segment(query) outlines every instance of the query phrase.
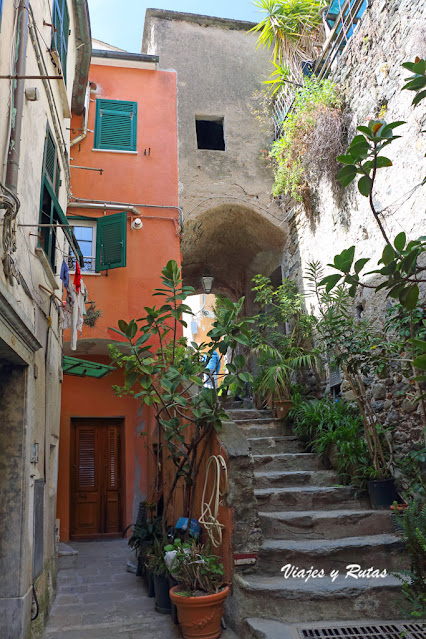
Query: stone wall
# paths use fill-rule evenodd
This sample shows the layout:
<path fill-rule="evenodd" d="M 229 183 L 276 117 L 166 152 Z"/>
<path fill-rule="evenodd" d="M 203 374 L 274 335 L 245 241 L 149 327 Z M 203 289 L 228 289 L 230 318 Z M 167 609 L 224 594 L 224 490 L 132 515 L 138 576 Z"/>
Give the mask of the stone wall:
<path fill-rule="evenodd" d="M 402 120 L 407 122 L 397 130 L 402 137 L 387 148 L 385 154 L 393 161 L 393 166 L 379 171 L 374 196 L 375 209 L 382 212 L 384 225 L 389 237 L 393 238 L 403 229 L 410 240 L 426 234 L 425 187 L 419 186 L 426 172 L 425 153 L 425 109 L 424 102 L 414 109 L 411 105 L 414 93 L 400 90 L 409 73 L 400 66 L 403 62 L 426 56 L 426 2 L 406 0 L 372 0 L 352 37 L 332 70 L 330 77 L 340 88 L 344 101 L 344 113 L 349 126 L 348 141 L 356 134 L 356 127 L 378 117 L 379 111 L 387 122 Z M 306 289 L 304 278 L 309 261 L 318 260 L 324 265 L 333 261 L 334 255 L 351 246 L 356 245 L 356 258 L 371 257 L 372 271 L 385 245 L 369 206 L 368 199 L 359 194 L 356 182 L 344 189 L 323 177 L 314 195 L 314 211 L 309 216 L 302 205 L 282 205 L 287 212 L 290 229 L 290 237 L 283 259 L 283 273 L 297 279 L 302 289 Z M 408 379 L 394 369 L 382 380 L 364 378 L 367 394 L 372 399 L 374 408 L 391 430 L 398 456 L 405 454 L 410 447 L 411 441 L 419 439 L 421 431 L 421 416 L 418 404 L 412 404 L 412 389 Z M 358 294 L 354 305 L 362 304 L 364 311 L 363 316 L 375 319 L 379 327 L 383 325 L 389 303 L 385 296 L 362 290 Z M 346 381 L 342 385 L 343 396 L 348 400 L 354 397 Z M 314 298 L 308 298 L 308 306 L 315 308 Z"/>

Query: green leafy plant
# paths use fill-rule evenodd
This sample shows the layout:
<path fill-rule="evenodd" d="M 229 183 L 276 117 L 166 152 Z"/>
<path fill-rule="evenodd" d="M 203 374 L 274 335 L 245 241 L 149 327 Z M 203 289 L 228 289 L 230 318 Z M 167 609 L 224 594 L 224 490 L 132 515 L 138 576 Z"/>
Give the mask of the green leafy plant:
<path fill-rule="evenodd" d="M 314 318 L 303 310 L 304 296 L 298 293 L 295 283 L 287 279 L 278 287 L 273 286 L 269 278 L 261 275 L 253 277 L 255 300 L 260 306 L 260 313 L 254 317 L 254 325 L 251 331 L 251 344 L 257 357 L 257 365 L 259 370 L 254 380 L 253 385 L 255 392 L 265 399 L 271 398 L 276 400 L 289 398 L 292 378 L 297 371 L 316 366 L 318 359 L 316 351 L 311 348 L 309 340 L 312 334 L 312 329 Z"/>
<path fill-rule="evenodd" d="M 293 432 L 305 442 L 308 448 L 321 457 L 329 458 L 332 464 L 336 469 L 342 483 L 355 485 L 358 489 L 365 490 L 369 458 L 367 444 L 363 434 L 363 422 L 358 410 L 351 404 L 340 402 L 334 402 L 327 398 L 313 401 L 304 401 L 299 398 L 290 414 L 293 424 Z"/>
<path fill-rule="evenodd" d="M 376 373 L 385 368 L 394 357 L 394 344 L 388 341 L 383 333 L 370 320 L 355 317 L 353 313 L 352 300 L 345 285 L 340 285 L 330 292 L 324 284 L 322 268 L 318 261 L 309 264 L 307 277 L 311 289 L 317 300 L 319 316 L 315 328 L 315 337 L 331 367 L 338 367 L 343 371 L 353 393 L 354 400 L 357 404 L 364 426 L 364 434 L 372 467 L 372 474 L 371 478 L 381 479 L 389 476 L 393 459 L 391 446 L 379 416 L 374 411 L 363 384 L 362 376 Z"/>
<path fill-rule="evenodd" d="M 164 301 L 161 306 L 145 307 L 145 316 L 139 319 L 119 320 L 117 329 L 112 329 L 128 342 L 128 351 L 124 354 L 115 347 L 109 349 L 114 362 L 125 371 L 125 384 L 114 389 L 118 395 L 130 395 L 145 405 L 153 407 L 158 425 L 159 449 L 163 442 L 174 467 L 175 473 L 168 494 L 164 495 L 164 508 L 162 518 L 163 536 L 166 536 L 168 506 L 180 480 L 185 485 L 184 514 L 191 520 L 194 493 L 192 489 L 211 435 L 216 430 L 220 430 L 222 421 L 226 416 L 216 387 L 210 388 L 203 387 L 202 375 L 210 375 L 203 358 L 206 351 L 209 358 L 217 348 L 222 356 L 229 351 L 231 355 L 228 371 L 223 383 L 227 386 L 231 383 L 241 387 L 251 380 L 251 376 L 245 369 L 245 359 L 243 355 L 234 355 L 239 344 L 248 345 L 250 319 L 240 319 L 244 298 L 235 303 L 225 298 L 208 335 L 210 343 L 198 345 L 193 341 L 189 348 L 179 335 L 180 326 L 185 325 L 183 313 L 191 314 L 191 310 L 184 302 L 194 289 L 182 285 L 181 270 L 174 261 L 170 261 L 162 271 L 162 286 L 153 293 Z"/>
<path fill-rule="evenodd" d="M 179 587 L 177 594 L 184 596 L 195 596 L 198 594 L 213 594 L 219 592 L 223 586 L 223 577 L 224 573 L 223 566 L 220 562 L 218 557 L 211 554 L 208 547 L 195 541 L 188 549 L 182 546 L 177 548 L 176 554 L 171 565 L 170 573 L 178 583 Z"/>
<path fill-rule="evenodd" d="M 404 68 L 412 72 L 415 75 L 405 79 L 406 83 L 402 89 L 414 91 L 416 94 L 413 99 L 412 103 L 415 107 L 422 99 L 426 98 L 426 61 L 416 56 L 414 63 L 408 62 L 401 64 Z"/>
<path fill-rule="evenodd" d="M 293 78 L 302 79 L 302 62 L 313 60 L 316 56 L 316 47 L 320 46 L 319 36 L 322 19 L 320 10 L 326 3 L 322 0 L 254 0 L 253 4 L 266 15 L 262 21 L 249 31 L 259 33 L 258 46 L 262 46 L 272 50 L 272 61 L 280 65 L 284 64 L 289 68 Z"/>
<path fill-rule="evenodd" d="M 135 552 L 137 558 L 143 560 L 147 552 L 149 547 L 153 544 L 155 539 L 161 534 L 161 519 L 153 516 L 156 505 L 152 503 L 150 504 L 146 503 L 146 507 L 149 511 L 145 520 L 139 523 L 131 524 L 125 528 L 122 536 L 124 537 L 128 530 L 132 530 L 131 535 L 128 540 L 128 544 Z"/>
<path fill-rule="evenodd" d="M 305 78 L 303 87 L 296 90 L 293 104 L 282 125 L 282 136 L 272 145 L 270 156 L 273 161 L 275 180 L 273 191 L 275 198 L 284 193 L 299 201 L 305 201 L 304 196 L 311 182 L 318 180 L 326 172 L 334 175 L 337 171 L 336 156 L 343 150 L 342 141 L 343 125 L 340 96 L 335 85 L 329 80 L 318 81 L 314 78 Z"/>
<path fill-rule="evenodd" d="M 426 613 L 426 509 L 421 501 L 411 501 L 403 512 L 399 513 L 396 511 L 394 517 L 401 530 L 405 544 L 405 548 L 410 557 L 411 563 L 409 571 L 399 571 L 395 574 L 403 581 L 403 591 L 411 606 L 410 615 L 415 618 L 423 618 Z"/>

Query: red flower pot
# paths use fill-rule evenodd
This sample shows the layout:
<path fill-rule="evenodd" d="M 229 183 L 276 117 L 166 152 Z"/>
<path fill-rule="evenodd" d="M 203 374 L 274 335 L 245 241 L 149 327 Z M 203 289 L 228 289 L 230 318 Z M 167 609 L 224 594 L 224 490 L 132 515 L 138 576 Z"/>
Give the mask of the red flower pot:
<path fill-rule="evenodd" d="M 181 590 L 183 586 L 176 585 L 170 591 L 170 598 L 177 607 L 178 613 L 178 618 L 184 639 L 217 639 L 221 634 L 221 619 L 223 615 L 223 610 L 224 602 L 229 592 L 229 587 L 227 586 L 218 593 L 193 597 L 188 597 L 175 594 Z"/>

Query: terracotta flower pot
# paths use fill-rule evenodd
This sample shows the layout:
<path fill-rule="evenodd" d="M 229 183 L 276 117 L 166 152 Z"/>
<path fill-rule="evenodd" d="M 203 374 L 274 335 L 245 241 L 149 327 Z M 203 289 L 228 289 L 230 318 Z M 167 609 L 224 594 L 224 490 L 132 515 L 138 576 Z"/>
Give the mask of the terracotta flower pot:
<path fill-rule="evenodd" d="M 277 418 L 282 420 L 286 418 L 290 410 L 294 405 L 292 401 L 290 400 L 274 400 L 274 407 L 276 414 Z"/>
<path fill-rule="evenodd" d="M 194 597 L 187 597 L 176 594 L 183 586 L 176 585 L 170 591 L 170 597 L 173 603 L 177 606 L 179 623 L 180 623 L 182 634 L 184 639 L 217 639 L 221 634 L 221 619 L 223 615 L 223 608 L 224 602 L 229 592 L 229 587 L 227 586 L 217 594 Z"/>

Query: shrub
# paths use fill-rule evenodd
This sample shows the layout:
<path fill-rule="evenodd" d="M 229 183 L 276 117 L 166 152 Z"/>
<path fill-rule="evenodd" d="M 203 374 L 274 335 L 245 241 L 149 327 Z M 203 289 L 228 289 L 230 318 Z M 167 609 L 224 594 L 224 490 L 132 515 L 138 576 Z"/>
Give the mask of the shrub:
<path fill-rule="evenodd" d="M 343 119 L 341 108 L 341 100 L 335 85 L 328 80 L 319 81 L 314 78 L 306 78 L 304 87 L 297 92 L 292 110 L 287 116 L 282 128 L 282 137 L 273 143 L 270 155 L 274 163 L 275 184 L 272 191 L 275 197 L 286 193 L 298 201 L 304 200 L 304 192 L 324 174 L 333 175 L 337 173 L 336 156 L 342 151 Z"/>

